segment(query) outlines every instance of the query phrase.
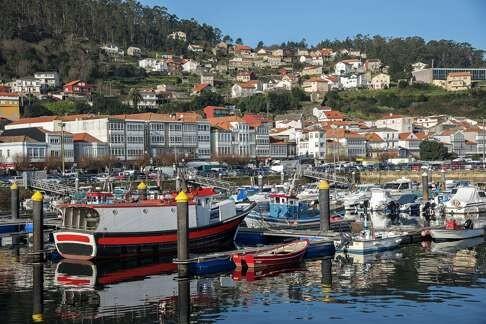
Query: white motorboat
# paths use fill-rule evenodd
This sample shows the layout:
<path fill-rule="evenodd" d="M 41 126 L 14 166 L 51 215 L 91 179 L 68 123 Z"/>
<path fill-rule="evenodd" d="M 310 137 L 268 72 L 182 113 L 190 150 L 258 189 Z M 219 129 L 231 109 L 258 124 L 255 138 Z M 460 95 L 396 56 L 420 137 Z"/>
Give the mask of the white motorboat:
<path fill-rule="evenodd" d="M 400 178 L 394 181 L 384 183 L 383 188 L 385 190 L 389 192 L 392 196 L 406 192 L 408 192 L 412 191 L 413 187 L 413 183 L 410 179 L 403 177 Z"/>
<path fill-rule="evenodd" d="M 335 242 L 336 250 L 354 254 L 362 254 L 378 252 L 382 251 L 391 250 L 399 247 L 404 238 L 404 235 L 400 233 L 389 232 L 375 233 L 375 235 L 371 235 L 371 233 L 365 231 L 359 235 L 352 237 L 351 241 L 343 244 L 340 242 Z"/>
<path fill-rule="evenodd" d="M 362 185 L 358 185 L 355 191 L 344 197 L 343 196 L 343 201 L 345 209 L 345 210 L 350 211 L 356 211 L 363 202 L 363 201 L 368 200 L 371 198 L 371 189 L 376 188 L 377 188 L 375 185 L 371 184 L 364 184 Z"/>
<path fill-rule="evenodd" d="M 388 204 L 393 201 L 393 199 L 390 194 L 390 192 L 384 189 L 380 188 L 372 188 L 369 203 L 370 201 L 370 209 L 373 211 L 384 211 Z"/>
<path fill-rule="evenodd" d="M 431 229 L 430 234 L 433 240 L 440 241 L 448 241 L 468 239 L 478 237 L 484 236 L 484 228 L 479 228 L 475 229 Z"/>
<path fill-rule="evenodd" d="M 454 215 L 459 214 L 457 215 L 477 214 L 481 213 L 486 212 L 486 193 L 477 187 L 473 186 L 468 186 L 466 187 L 461 187 L 457 188 L 457 192 L 444 204 L 446 213 Z"/>

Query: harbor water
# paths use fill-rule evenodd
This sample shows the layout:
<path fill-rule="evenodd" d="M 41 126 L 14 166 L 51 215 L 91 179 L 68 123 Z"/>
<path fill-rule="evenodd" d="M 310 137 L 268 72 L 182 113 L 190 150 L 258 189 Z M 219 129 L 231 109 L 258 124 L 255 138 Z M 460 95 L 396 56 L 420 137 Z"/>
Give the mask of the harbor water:
<path fill-rule="evenodd" d="M 63 261 L 49 261 L 40 266 L 27 262 L 24 257 L 27 251 L 4 248 L 0 250 L 0 323 L 31 323 L 33 312 L 46 323 L 241 323 L 287 323 L 301 321 L 312 323 L 334 322 L 339 323 L 486 323 L 486 246 L 484 238 L 451 243 L 434 243 L 427 242 L 405 246 L 396 250 L 362 256 L 338 254 L 331 258 L 309 260 L 294 268 L 271 271 L 243 272 L 237 271 L 204 277 L 197 277 L 187 281 L 177 279 L 174 265 L 166 260 L 130 260 L 102 263 Z"/>

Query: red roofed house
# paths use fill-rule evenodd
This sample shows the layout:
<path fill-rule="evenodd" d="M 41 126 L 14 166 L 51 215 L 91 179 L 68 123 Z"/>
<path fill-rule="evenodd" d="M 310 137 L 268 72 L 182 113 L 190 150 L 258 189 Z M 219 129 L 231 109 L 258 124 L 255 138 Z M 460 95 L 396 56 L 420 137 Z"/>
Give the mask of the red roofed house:
<path fill-rule="evenodd" d="M 338 111 L 332 110 L 333 109 L 331 107 L 323 106 L 320 107 L 314 107 L 313 110 L 313 115 L 317 118 L 319 122 L 341 121 L 343 121 L 345 117 L 345 115 L 344 114 Z"/>
<path fill-rule="evenodd" d="M 191 95 L 199 95 L 204 92 L 207 91 L 212 91 L 213 89 L 213 88 L 210 84 L 206 83 L 200 83 L 195 85 L 194 84 Z"/>
<path fill-rule="evenodd" d="M 399 140 L 398 142 L 399 148 L 407 150 L 408 152 L 414 156 L 419 156 L 420 147 L 419 147 L 422 142 L 427 139 L 427 135 L 424 133 L 403 132 L 399 134 Z"/>
<path fill-rule="evenodd" d="M 77 133 L 73 134 L 74 156 L 74 161 L 80 161 L 84 159 L 94 159 L 103 157 L 109 155 L 109 147 L 107 143 L 103 142 L 91 135 L 87 133 Z"/>
<path fill-rule="evenodd" d="M 260 92 L 262 92 L 262 83 L 258 80 L 250 80 L 250 81 L 242 83 L 237 83 L 232 86 L 231 90 L 231 94 L 232 98 L 236 98 L 245 97 L 251 96 Z"/>
<path fill-rule="evenodd" d="M 234 47 L 234 51 L 235 55 L 245 56 L 249 56 L 251 53 L 252 49 L 250 46 L 244 45 L 235 45 Z"/>
<path fill-rule="evenodd" d="M 78 95 L 91 95 L 92 92 L 95 88 L 95 86 L 84 81 L 78 80 L 73 80 L 73 81 L 66 83 L 63 88 L 65 93 L 67 94 Z"/>

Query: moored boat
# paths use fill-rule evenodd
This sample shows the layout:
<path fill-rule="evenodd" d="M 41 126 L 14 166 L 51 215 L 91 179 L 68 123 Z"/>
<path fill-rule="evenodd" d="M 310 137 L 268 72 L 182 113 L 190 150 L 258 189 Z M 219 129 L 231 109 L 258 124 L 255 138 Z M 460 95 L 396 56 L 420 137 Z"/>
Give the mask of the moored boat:
<path fill-rule="evenodd" d="M 445 212 L 448 214 L 456 215 L 477 214 L 486 212 L 486 193 L 477 187 L 471 186 L 465 187 L 459 187 L 455 193 L 445 204 Z"/>
<path fill-rule="evenodd" d="M 306 251 L 309 245 L 309 241 L 305 240 L 298 240 L 289 243 L 270 248 L 266 250 L 241 254 L 236 254 L 232 256 L 233 261 L 237 267 L 241 267 L 245 266 L 249 268 L 278 267 L 282 267 L 291 264 L 299 263 L 303 258 Z"/>
<path fill-rule="evenodd" d="M 176 250 L 177 228 L 176 203 L 173 197 L 164 199 L 142 200 L 131 202 L 105 202 L 61 205 L 62 221 L 61 229 L 54 233 L 55 246 L 58 251 L 64 258 L 86 260 L 98 258 L 112 258 L 150 254 L 174 254 Z M 213 190 L 200 190 L 189 193 L 189 247 L 191 252 L 208 251 L 229 247 L 232 243 L 238 227 L 242 221 L 255 205 L 253 204 L 244 209 L 237 212 L 233 200 L 224 200 L 215 204 L 212 203 Z"/>
<path fill-rule="evenodd" d="M 469 239 L 484 236 L 485 231 L 483 227 L 473 228 L 473 224 L 471 220 L 467 220 L 464 226 L 459 226 L 454 219 L 452 219 L 447 221 L 447 223 L 444 229 L 430 229 L 429 231 L 430 235 L 434 241 L 451 241 Z"/>

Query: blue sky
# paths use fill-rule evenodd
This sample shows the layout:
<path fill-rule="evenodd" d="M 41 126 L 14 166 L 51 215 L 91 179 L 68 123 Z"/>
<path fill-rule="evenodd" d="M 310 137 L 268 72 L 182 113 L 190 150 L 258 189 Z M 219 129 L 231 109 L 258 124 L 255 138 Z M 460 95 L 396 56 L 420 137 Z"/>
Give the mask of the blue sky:
<path fill-rule="evenodd" d="M 304 38 L 312 45 L 323 39 L 340 39 L 360 33 L 364 34 L 403 37 L 417 35 L 427 40 L 434 39 L 449 39 L 468 42 L 477 48 L 486 49 L 486 0 L 362 0 L 331 1 L 321 0 L 196 0 L 140 0 L 147 5 L 158 5 L 166 7 L 171 12 L 182 18 L 192 18 L 220 28 L 224 34 L 228 34 L 235 39 L 240 36 L 246 44 L 255 45 L 260 39 L 266 44 L 279 44 L 284 41 L 291 40 L 299 41 Z"/>

